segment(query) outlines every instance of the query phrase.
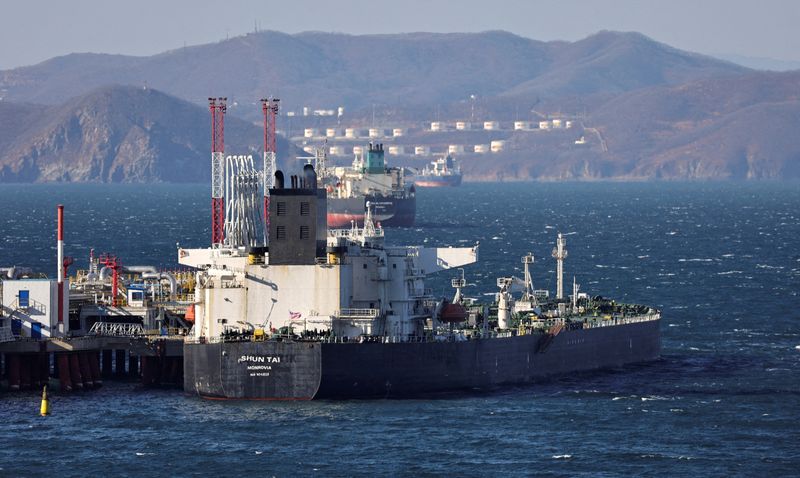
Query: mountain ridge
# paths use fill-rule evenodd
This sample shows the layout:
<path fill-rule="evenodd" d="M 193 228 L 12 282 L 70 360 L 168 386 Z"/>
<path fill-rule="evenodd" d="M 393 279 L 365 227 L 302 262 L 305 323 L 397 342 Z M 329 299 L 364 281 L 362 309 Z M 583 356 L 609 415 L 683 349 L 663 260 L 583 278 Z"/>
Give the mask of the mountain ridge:
<path fill-rule="evenodd" d="M 455 101 L 477 93 L 483 96 L 514 95 L 554 97 L 598 91 L 619 92 L 654 84 L 671 84 L 704 77 L 743 73 L 748 69 L 721 60 L 678 50 L 638 34 L 604 31 L 575 42 L 543 42 L 500 31 L 473 33 L 420 33 L 367 35 L 309 32 L 293 34 L 265 30 L 219 42 L 169 50 L 155 55 L 136 57 L 101 54 L 71 54 L 34 65 L 0 72 L 0 89 L 8 100 L 56 104 L 106 84 L 146 85 L 199 104 L 212 92 L 225 92 L 229 97 L 252 101 L 269 94 L 283 99 L 288 108 L 306 105 L 337 106 L 356 109 L 375 104 L 420 104 Z M 660 57 L 658 63 L 648 60 L 636 51 Z M 649 69 L 648 75 L 637 74 L 637 69 Z M 594 72 L 587 82 L 587 69 Z"/>
<path fill-rule="evenodd" d="M 208 123 L 207 112 L 200 107 L 151 89 L 135 88 L 128 86 L 106 86 L 56 106 L 22 105 L 0 102 L 0 122 L 7 123 L 22 114 L 28 118 L 27 122 L 16 129 L 13 139 L 0 141 L 0 182 L 151 182 L 155 181 L 178 182 L 201 182 L 210 179 Z M 258 126 L 230 116 L 226 121 L 226 145 L 235 154 L 259 154 L 262 131 Z M 284 157 L 297 154 L 297 150 L 280 137 L 279 148 Z"/>

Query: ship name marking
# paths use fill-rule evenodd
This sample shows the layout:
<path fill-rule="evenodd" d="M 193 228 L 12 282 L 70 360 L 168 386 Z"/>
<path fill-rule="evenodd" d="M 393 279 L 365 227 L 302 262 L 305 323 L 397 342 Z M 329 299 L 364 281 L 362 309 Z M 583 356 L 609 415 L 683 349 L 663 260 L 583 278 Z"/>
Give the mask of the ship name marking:
<path fill-rule="evenodd" d="M 238 358 L 237 363 L 274 363 L 276 364 L 281 362 L 281 358 L 278 356 L 269 356 L 271 355 L 263 356 L 247 355 L 243 355 Z"/>

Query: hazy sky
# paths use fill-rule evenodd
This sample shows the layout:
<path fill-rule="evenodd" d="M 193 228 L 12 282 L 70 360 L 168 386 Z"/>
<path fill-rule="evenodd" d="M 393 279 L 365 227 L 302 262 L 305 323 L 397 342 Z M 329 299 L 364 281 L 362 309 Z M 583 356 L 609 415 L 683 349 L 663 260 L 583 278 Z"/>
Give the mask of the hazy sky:
<path fill-rule="evenodd" d="M 576 40 L 600 30 L 639 31 L 657 40 L 679 48 L 709 54 L 731 54 L 800 62 L 800 0 L 495 0 L 366 0 L 260 0 L 3 0 L 0 4 L 0 69 L 33 64 L 52 57 L 73 52 L 93 52 L 147 55 L 182 46 L 211 42 L 253 31 L 256 20 L 262 29 L 272 29 L 291 33 L 310 30 L 352 33 L 388 33 L 418 31 L 451 32 L 470 32 L 500 29 L 538 40 Z"/>

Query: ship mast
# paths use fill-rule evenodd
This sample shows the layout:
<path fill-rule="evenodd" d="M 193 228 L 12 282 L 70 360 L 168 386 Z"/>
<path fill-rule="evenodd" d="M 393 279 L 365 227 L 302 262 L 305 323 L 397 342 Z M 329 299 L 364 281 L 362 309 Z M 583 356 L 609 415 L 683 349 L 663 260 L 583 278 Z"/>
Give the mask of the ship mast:
<path fill-rule="evenodd" d="M 458 268 L 461 274 L 459 278 L 455 278 L 451 279 L 451 285 L 455 290 L 455 294 L 452 303 L 456 304 L 460 304 L 463 300 L 462 288 L 466 286 L 466 282 L 463 268 Z"/>
<path fill-rule="evenodd" d="M 521 258 L 521 261 L 524 265 L 524 285 L 525 289 L 521 298 L 522 301 L 529 301 L 533 304 L 537 305 L 535 297 L 533 293 L 533 287 L 532 280 L 530 272 L 530 265 L 534 263 L 534 255 L 530 252 Z"/>
<path fill-rule="evenodd" d="M 556 299 L 563 299 L 563 262 L 567 255 L 567 250 L 565 249 L 566 241 L 562 234 L 559 232 L 556 245 L 552 252 L 552 256 L 557 260 L 557 286 Z"/>

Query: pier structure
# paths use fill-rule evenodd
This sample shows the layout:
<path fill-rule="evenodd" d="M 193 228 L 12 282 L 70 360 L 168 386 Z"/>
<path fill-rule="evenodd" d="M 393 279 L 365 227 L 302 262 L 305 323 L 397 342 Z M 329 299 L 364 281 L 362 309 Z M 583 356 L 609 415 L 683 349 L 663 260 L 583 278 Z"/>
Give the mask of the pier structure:
<path fill-rule="evenodd" d="M 71 278 L 67 272 L 74 259 L 64 255 L 64 205 L 57 205 L 57 278 L 52 280 L 23 267 L 0 267 L 0 390 L 18 391 L 50 385 L 50 390 L 65 392 L 95 388 L 110 378 L 137 378 L 147 385 L 182 385 L 182 343 L 192 324 L 190 310 L 194 300 L 194 273 L 188 270 L 158 270 L 152 266 L 124 266 L 117 256 L 107 253 L 97 256 L 90 249 L 88 269 L 78 270 Z"/>
<path fill-rule="evenodd" d="M 125 330 L 103 330 L 98 327 L 97 334 L 80 337 L 36 339 L 24 338 L 0 343 L 0 391 L 11 391 L 40 390 L 42 386 L 49 385 L 48 389 L 59 391 L 63 393 L 93 389 L 101 386 L 104 380 L 140 380 L 144 386 L 158 386 L 181 387 L 183 379 L 183 336 L 145 336 L 125 335 Z M 129 328 L 128 333 L 135 333 Z"/>

